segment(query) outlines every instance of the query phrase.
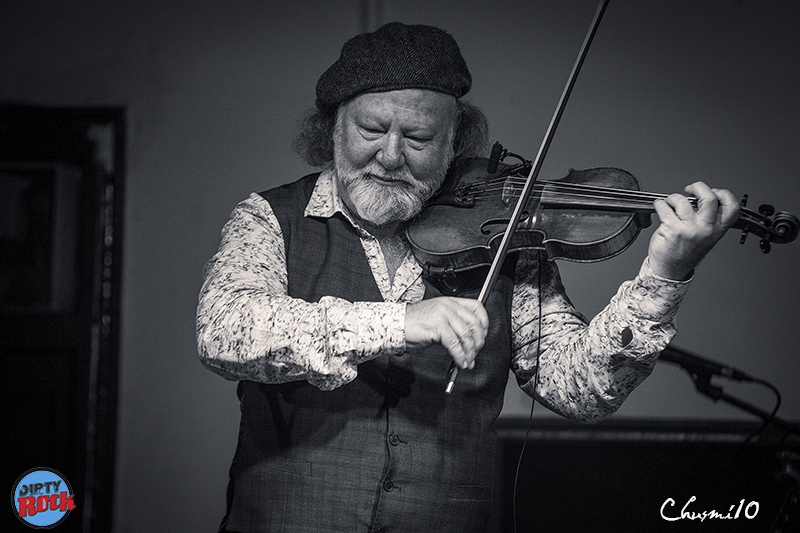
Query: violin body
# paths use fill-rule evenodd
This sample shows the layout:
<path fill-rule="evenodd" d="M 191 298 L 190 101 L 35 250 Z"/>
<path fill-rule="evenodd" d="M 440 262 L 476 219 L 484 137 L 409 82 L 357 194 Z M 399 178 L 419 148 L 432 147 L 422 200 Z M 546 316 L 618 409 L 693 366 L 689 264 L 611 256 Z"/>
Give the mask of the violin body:
<path fill-rule="evenodd" d="M 436 195 L 406 229 L 406 235 L 418 261 L 429 268 L 458 272 L 468 269 L 491 264 L 500 240 L 510 221 L 517 197 L 512 193 L 514 185 L 507 180 L 522 176 L 509 166 L 501 164 L 496 174 L 487 174 L 487 159 L 466 159 L 454 168 L 445 188 Z M 641 229 L 650 224 L 650 212 L 633 212 L 630 208 L 601 210 L 579 200 L 573 205 L 566 205 L 547 194 L 547 187 L 530 198 L 511 244 L 511 250 L 535 249 L 544 251 L 549 259 L 565 259 L 582 262 L 599 261 L 619 254 L 632 244 Z M 586 184 L 617 189 L 638 190 L 640 185 L 634 176 L 621 169 L 602 168 L 579 171 L 572 170 L 560 183 Z"/>
<path fill-rule="evenodd" d="M 562 259 L 580 262 L 600 261 L 617 255 L 629 247 L 642 229 L 650 225 L 654 199 L 667 196 L 640 192 L 638 180 L 625 170 L 614 168 L 596 168 L 584 170 L 572 170 L 561 180 L 538 182 L 521 215 L 508 251 L 541 250 L 548 260 Z M 443 187 L 406 227 L 406 235 L 416 258 L 427 274 L 439 277 L 491 264 L 503 235 L 511 221 L 530 162 L 515 166 L 500 163 L 492 174 L 487 169 L 487 159 L 474 158 L 464 160 L 454 165 Z M 743 208 L 735 226 L 744 230 L 742 239 L 751 232 L 761 237 L 762 251 L 769 252 L 769 244 L 789 242 L 797 237 L 799 224 L 797 218 L 787 213 L 775 213 L 771 206 L 763 206 L 758 214 Z"/>

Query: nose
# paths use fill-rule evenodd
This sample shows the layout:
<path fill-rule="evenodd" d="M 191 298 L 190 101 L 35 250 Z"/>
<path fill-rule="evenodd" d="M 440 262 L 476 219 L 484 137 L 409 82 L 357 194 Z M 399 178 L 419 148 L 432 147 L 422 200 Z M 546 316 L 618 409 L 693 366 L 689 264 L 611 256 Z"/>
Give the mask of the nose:
<path fill-rule="evenodd" d="M 377 155 L 378 162 L 385 168 L 389 170 L 400 168 L 404 165 L 405 159 L 402 147 L 402 136 L 394 133 L 389 132 L 385 137 Z"/>

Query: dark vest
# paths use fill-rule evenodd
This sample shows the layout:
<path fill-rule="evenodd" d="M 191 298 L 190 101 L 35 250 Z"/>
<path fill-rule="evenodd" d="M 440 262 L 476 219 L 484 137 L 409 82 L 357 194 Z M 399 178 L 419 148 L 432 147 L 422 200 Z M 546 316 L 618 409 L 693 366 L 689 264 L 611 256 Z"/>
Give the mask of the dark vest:
<path fill-rule="evenodd" d="M 383 355 L 359 365 L 357 379 L 332 391 L 322 391 L 304 381 L 275 385 L 241 381 L 238 387 L 242 418 L 237 450 L 231 469 L 227 514 L 222 526 L 229 531 L 314 532 L 477 532 L 486 530 L 494 487 L 495 420 L 500 413 L 510 365 L 510 305 L 514 278 L 502 274 L 487 304 L 490 320 L 490 334 L 473 370 L 460 372 L 452 395 L 443 393 L 451 357 L 438 345 L 400 355 Z M 318 177 L 311 175 L 291 184 L 261 194 L 271 204 L 285 237 L 289 295 L 314 303 L 327 294 L 351 301 L 383 301 L 355 230 L 340 214 L 329 219 L 305 218 L 303 213 Z M 426 280 L 425 299 L 442 295 Z M 477 291 L 460 295 L 476 298 Z"/>

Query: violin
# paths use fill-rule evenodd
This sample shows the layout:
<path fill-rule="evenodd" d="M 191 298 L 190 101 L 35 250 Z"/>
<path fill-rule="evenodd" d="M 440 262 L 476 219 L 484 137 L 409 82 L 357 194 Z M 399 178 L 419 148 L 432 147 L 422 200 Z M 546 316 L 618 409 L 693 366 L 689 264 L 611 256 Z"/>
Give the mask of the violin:
<path fill-rule="evenodd" d="M 642 229 L 650 226 L 654 200 L 668 195 L 642 192 L 638 180 L 627 171 L 616 168 L 594 168 L 583 170 L 572 170 L 563 178 L 551 181 L 538 180 L 523 209 L 508 251 L 539 250 L 550 260 L 560 259 L 578 262 L 600 261 L 618 255 L 632 244 Z M 518 200 L 531 164 L 515 154 L 508 154 L 520 159 L 520 164 L 507 164 L 481 158 L 465 159 L 454 165 L 443 187 L 408 225 L 405 231 L 414 255 L 429 276 L 441 277 L 492 264 L 501 238 L 511 221 L 513 208 Z M 783 244 L 795 240 L 800 230 L 800 220 L 788 212 L 776 212 L 773 206 L 764 204 L 756 211 L 746 208 L 746 196 L 742 198 L 739 218 L 733 227 L 743 230 L 739 241 L 744 243 L 749 233 L 759 237 L 761 250 L 768 254 L 772 244 Z M 697 200 L 689 197 L 689 202 L 696 206 Z"/>

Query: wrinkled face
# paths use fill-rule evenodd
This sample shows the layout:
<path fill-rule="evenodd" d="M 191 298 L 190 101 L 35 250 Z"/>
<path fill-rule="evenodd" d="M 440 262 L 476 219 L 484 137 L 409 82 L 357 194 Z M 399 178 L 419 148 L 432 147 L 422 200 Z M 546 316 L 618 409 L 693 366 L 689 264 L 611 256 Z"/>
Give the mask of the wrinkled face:
<path fill-rule="evenodd" d="M 342 199 L 354 215 L 379 227 L 409 219 L 419 211 L 424 203 L 442 184 L 453 156 L 453 140 L 457 114 L 455 98 L 438 92 L 418 89 L 405 89 L 396 91 L 362 94 L 339 107 L 334 135 L 334 167 Z"/>

